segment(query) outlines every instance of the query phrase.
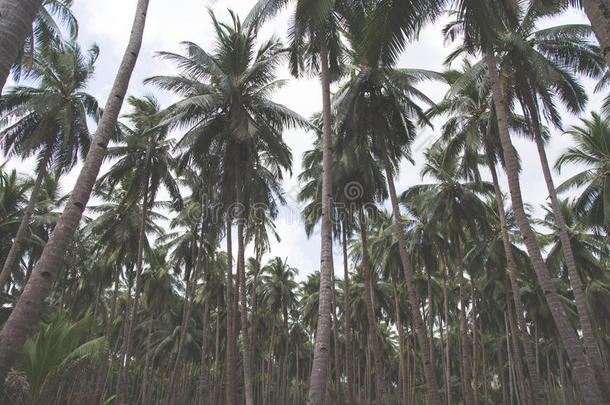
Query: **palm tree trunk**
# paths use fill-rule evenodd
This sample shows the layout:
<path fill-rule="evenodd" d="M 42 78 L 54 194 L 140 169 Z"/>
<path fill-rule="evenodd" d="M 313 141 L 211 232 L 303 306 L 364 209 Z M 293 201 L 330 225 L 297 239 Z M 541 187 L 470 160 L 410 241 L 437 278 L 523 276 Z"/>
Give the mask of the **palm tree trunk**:
<path fill-rule="evenodd" d="M 209 302 L 209 298 L 206 296 L 204 300 L 203 318 L 202 325 L 202 343 L 201 347 L 200 368 L 200 375 L 197 393 L 197 404 L 201 405 L 205 403 L 205 394 L 204 392 L 206 380 L 206 373 L 209 371 L 206 369 L 207 339 L 208 326 Z"/>
<path fill-rule="evenodd" d="M 146 351 L 144 364 L 144 368 L 142 380 L 141 395 L 141 404 L 149 404 L 148 382 L 148 378 L 150 369 L 151 349 L 151 340 L 152 330 L 153 316 L 153 312 L 151 309 L 148 322 L 146 344 Z"/>
<path fill-rule="evenodd" d="M 341 363 L 339 362 L 340 352 L 338 336 L 338 323 L 336 311 L 335 289 L 335 285 L 334 266 L 331 272 L 331 282 L 332 286 L 331 293 L 332 317 L 333 327 L 333 334 L 334 356 L 335 377 L 337 394 L 337 404 L 344 405 L 344 400 L 343 389 L 341 381 Z"/>
<path fill-rule="evenodd" d="M 342 245 L 343 255 L 344 277 L 344 307 L 345 329 L 345 354 L 346 368 L 345 372 L 347 376 L 348 392 L 349 404 L 357 404 L 354 389 L 354 379 L 353 356 L 351 338 L 352 337 L 351 324 L 350 282 L 348 265 L 347 244 L 347 233 L 345 219 L 342 224 Z"/>
<path fill-rule="evenodd" d="M 413 320 L 421 353 L 427 391 L 428 404 L 433 405 L 440 405 L 440 396 L 433 365 L 430 360 L 427 338 L 427 334 L 422 317 L 419 309 L 418 300 L 415 288 L 415 283 L 412 266 L 406 246 L 406 241 L 401 214 L 399 209 L 397 197 L 389 160 L 386 149 L 383 152 L 383 162 L 391 200 L 400 254 L 401 262 L 407 285 L 408 299 L 411 307 Z"/>
<path fill-rule="evenodd" d="M 530 123 L 532 127 L 545 181 L 550 198 L 554 216 L 559 232 L 561 246 L 574 296 L 581 327 L 586 356 L 598 380 L 598 384 L 606 398 L 610 399 L 610 374 L 605 364 L 593 330 L 592 323 L 587 309 L 584 290 L 577 266 L 566 223 L 553 181 L 546 154 L 540 123 L 539 112 L 530 96 L 525 102 L 530 114 Z M 610 13 L 610 6 L 607 11 Z"/>
<path fill-rule="evenodd" d="M 128 399 L 129 385 L 129 371 L 131 359 L 131 350 L 133 345 L 133 341 L 139 306 L 139 300 L 141 292 L 141 278 L 143 267 L 143 258 L 144 242 L 146 235 L 146 226 L 149 202 L 149 184 L 150 158 L 147 150 L 145 174 L 146 178 L 145 183 L 144 194 L 142 200 L 142 208 L 140 228 L 139 232 L 138 249 L 136 265 L 136 279 L 133 305 L 129 325 L 129 330 L 127 338 L 127 343 L 125 351 L 125 368 L 123 386 L 118 388 L 119 401 Z"/>
<path fill-rule="evenodd" d="M 40 169 L 31 192 L 27 207 L 11 246 L 6 258 L 0 274 L 0 290 L 2 290 L 7 283 L 13 271 L 19 255 L 21 254 L 23 244 L 29 224 L 35 208 L 42 183 L 47 172 L 46 168 L 50 159 L 52 148 L 48 148 L 44 153 L 43 160 L 40 165 Z"/>
<path fill-rule="evenodd" d="M 3 89 L 12 66 L 15 62 L 19 53 L 23 46 L 28 33 L 32 32 L 32 28 L 33 22 L 44 0 L 0 0 L 0 67 L 0 94 Z"/>
<path fill-rule="evenodd" d="M 498 364 L 498 369 L 499 381 L 502 388 L 502 404 L 507 405 L 508 401 L 507 389 L 506 378 L 505 366 L 503 346 L 499 336 L 496 335 L 496 348 Z"/>
<path fill-rule="evenodd" d="M 323 33 L 320 43 L 320 62 L 323 109 L 322 113 L 323 119 L 322 197 L 321 228 L 321 253 L 319 301 L 314 354 L 309 385 L 307 405 L 322 405 L 325 398 L 330 346 L 330 327 L 331 285 L 330 274 L 333 260 L 332 247 L 331 201 L 332 197 L 332 153 L 330 88 L 328 58 L 328 52 L 325 35 Z"/>
<path fill-rule="evenodd" d="M 449 318 L 448 300 L 447 281 L 448 271 L 448 267 L 443 265 L 445 271 L 443 273 L 443 296 L 444 304 L 445 320 L 445 324 L 447 329 L 446 346 L 446 350 L 445 354 L 446 358 L 446 373 L 445 377 L 446 381 L 446 388 L 447 404 L 452 404 L 451 385 L 451 362 L 450 341 Z"/>
<path fill-rule="evenodd" d="M 377 324 L 373 299 L 372 270 L 369 262 L 368 243 L 365 225 L 365 221 L 362 206 L 359 210 L 360 233 L 362 246 L 362 261 L 365 283 L 365 300 L 367 315 L 369 338 L 372 347 L 373 355 L 373 359 L 375 370 L 376 388 L 380 402 L 384 405 L 390 405 L 391 403 L 387 385 L 385 379 L 385 375 L 377 331 Z"/>
<path fill-rule="evenodd" d="M 248 322 L 246 288 L 245 264 L 244 227 L 246 221 L 245 214 L 245 206 L 242 200 L 242 183 L 238 163 L 236 170 L 236 198 L 239 211 L 239 215 L 237 228 L 238 248 L 238 255 L 237 270 L 239 274 L 239 294 L 241 302 L 241 325 L 243 356 L 244 392 L 246 405 L 254 405 L 253 386 L 250 339 L 248 333 Z"/>
<path fill-rule="evenodd" d="M 461 346 L 462 380 L 464 403 L 467 404 L 473 404 L 473 396 L 472 387 L 470 379 L 471 378 L 470 349 L 468 339 L 468 328 L 466 318 L 466 301 L 465 294 L 466 294 L 463 270 L 463 260 L 459 238 L 455 238 L 454 240 L 457 247 L 457 252 L 459 284 L 460 312 L 460 326 Z"/>
<path fill-rule="evenodd" d="M 404 405 L 408 404 L 406 372 L 404 360 L 404 342 L 402 322 L 400 312 L 399 301 L 395 277 L 392 277 L 392 283 L 395 307 L 396 315 L 396 324 L 398 333 L 399 343 L 399 362 L 400 384 L 402 399 L 402 404 Z"/>
<path fill-rule="evenodd" d="M 499 79 L 495 57 L 493 50 L 485 53 L 488 72 L 491 80 L 493 98 L 496 109 L 500 138 L 506 164 L 506 169 L 513 208 L 516 220 L 522 234 L 528 253 L 554 320 L 565 349 L 572 364 L 578 384 L 582 391 L 583 397 L 588 404 L 602 404 L 601 394 L 597 386 L 592 370 L 589 368 L 575 332 L 568 318 L 542 256 L 536 241 L 535 236 L 525 212 L 520 189 L 517 160 L 510 137 L 507 120 L 508 114 Z"/>
<path fill-rule="evenodd" d="M 231 228 L 232 224 L 231 217 L 231 213 L 227 212 L 226 225 L 227 262 L 226 308 L 226 336 L 225 359 L 225 370 L 226 374 L 225 391 L 225 401 L 226 405 L 235 405 L 236 377 L 236 369 L 235 360 L 236 354 L 233 349 L 233 341 L 235 340 L 233 322 L 233 297 L 232 274 L 232 241 Z"/>
<path fill-rule="evenodd" d="M 581 3 L 591 23 L 594 32 L 598 40 L 606 62 L 610 68 L 610 6 L 607 0 L 581 0 Z"/>
<path fill-rule="evenodd" d="M 527 395 L 532 392 L 528 388 L 523 365 L 522 358 L 523 358 L 519 344 L 518 334 L 516 332 L 512 305 L 510 300 L 507 300 L 507 316 L 513 350 L 514 357 L 513 368 L 515 371 L 516 377 L 516 386 L 518 387 L 521 398 L 524 403 L 529 403 L 536 404 L 531 395 Z M 508 288 L 505 287 L 507 297 L 508 295 Z"/>
<path fill-rule="evenodd" d="M 476 313 L 476 309 L 475 290 L 473 277 L 471 276 L 470 280 L 471 294 L 472 327 L 472 359 L 473 401 L 474 405 L 478 405 L 479 401 L 478 396 L 478 367 L 477 344 L 477 332 Z"/>
<path fill-rule="evenodd" d="M 0 381 L 4 381 L 9 370 L 18 356 L 27 337 L 37 321 L 43 303 L 62 264 L 68 246 L 80 221 L 105 154 L 108 142 L 114 131 L 118 117 L 141 46 L 149 0 L 138 0 L 134 22 L 127 48 L 101 119 L 73 191 L 64 211 L 58 221 L 43 251 L 40 259 L 19 300 L 0 333 Z M 36 4 L 34 0 L 17 0 L 17 4 L 23 3 Z M 8 21 L 0 26 L 0 33 L 3 25 L 10 25 Z M 26 21 L 22 18 L 12 21 Z M 11 31 L 4 29 L 8 36 Z M 23 6 L 14 6 L 19 10 Z M 3 4 L 10 0 L 4 0 Z"/>
<path fill-rule="evenodd" d="M 535 364 L 535 359 L 528 331 L 522 302 L 520 289 L 517 280 L 517 269 L 509 237 L 504 206 L 496 169 L 495 164 L 489 153 L 486 153 L 487 164 L 491 173 L 498 209 L 501 225 L 501 231 L 505 254 L 506 256 L 512 295 L 518 322 L 521 339 L 525 353 L 526 361 L 529 375 L 535 399 L 535 403 L 544 403 L 545 399 L 544 388 L 541 383 L 540 376 Z"/>
<path fill-rule="evenodd" d="M 256 245 L 255 248 L 255 269 L 252 284 L 251 309 L 252 314 L 251 321 L 250 343 L 251 351 L 251 359 L 250 363 L 253 367 L 252 371 L 255 376 L 257 371 L 254 368 L 254 360 L 257 341 L 257 332 L 258 314 L 257 310 L 258 304 L 257 292 L 258 282 L 258 277 L 260 272 L 261 266 L 261 262 L 260 264 L 262 254 L 260 246 Z"/>

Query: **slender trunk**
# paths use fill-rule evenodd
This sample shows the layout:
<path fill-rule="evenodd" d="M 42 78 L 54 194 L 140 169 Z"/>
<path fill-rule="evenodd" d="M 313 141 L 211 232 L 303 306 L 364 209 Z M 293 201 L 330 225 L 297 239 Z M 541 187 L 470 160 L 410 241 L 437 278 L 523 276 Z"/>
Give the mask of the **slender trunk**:
<path fill-rule="evenodd" d="M 546 154 L 540 123 L 540 119 L 537 107 L 531 97 L 524 102 L 530 114 L 530 123 L 532 127 L 545 181 L 550 198 L 554 216 L 559 232 L 561 246 L 574 296 L 582 333 L 585 351 L 589 364 L 593 369 L 599 385 L 606 397 L 610 400 L 610 374 L 605 364 L 593 330 L 592 323 L 587 309 L 583 285 L 578 271 L 569 233 L 553 181 Z M 610 13 L 610 7 L 606 10 Z M 610 15 L 608 20 L 610 24 Z"/>
<path fill-rule="evenodd" d="M 356 404 L 356 399 L 355 394 L 353 377 L 354 379 L 353 356 L 351 338 L 352 334 L 351 327 L 351 323 L 350 282 L 348 265 L 347 244 L 347 233 L 345 219 L 342 225 L 342 246 L 343 254 L 344 276 L 344 307 L 345 329 L 345 352 L 346 368 L 345 372 L 347 376 L 348 392 L 349 404 Z"/>
<path fill-rule="evenodd" d="M 149 186 L 150 156 L 147 149 L 146 158 L 145 176 L 146 176 L 143 198 L 142 199 L 142 209 L 138 243 L 138 248 L 136 266 L 136 280 L 133 305 L 129 325 L 129 330 L 127 338 L 127 343 L 125 351 L 125 369 L 123 386 L 118 389 L 119 400 L 124 401 L 128 399 L 129 385 L 129 371 L 131 359 L 131 352 L 137 319 L 141 289 L 141 282 L 143 266 L 143 257 L 144 243 L 146 235 L 146 222 L 148 213 L 149 201 Z"/>
<path fill-rule="evenodd" d="M 254 405 L 252 367 L 251 361 L 252 359 L 249 335 L 248 334 L 248 321 L 246 287 L 245 265 L 244 226 L 246 221 L 245 214 L 245 206 L 242 200 L 242 183 L 238 164 L 236 167 L 236 198 L 239 210 L 239 215 L 237 227 L 238 249 L 238 255 L 237 270 L 239 274 L 239 297 L 241 301 L 241 325 L 243 356 L 244 392 L 246 405 Z"/>
<path fill-rule="evenodd" d="M 607 0 L 581 0 L 581 3 L 591 23 L 594 32 L 598 40 L 607 65 L 610 67 L 610 6 Z"/>
<path fill-rule="evenodd" d="M 443 296 L 444 304 L 445 320 L 445 324 L 447 329 L 446 346 L 446 350 L 445 354 L 446 358 L 446 386 L 447 404 L 452 404 L 451 369 L 450 342 L 449 317 L 448 300 L 447 281 L 449 268 L 443 265 L 444 270 L 443 275 Z"/>
<path fill-rule="evenodd" d="M 504 353 L 501 340 L 499 336 L 496 336 L 496 347 L 498 363 L 498 367 L 499 381 L 501 385 L 502 389 L 502 404 L 507 405 L 508 402 L 507 387 L 505 375 L 506 375 L 505 368 Z"/>
<path fill-rule="evenodd" d="M 263 404 L 268 404 L 269 402 L 270 391 L 272 374 L 273 351 L 275 336 L 275 322 L 273 322 L 271 333 L 271 338 L 270 340 L 268 353 L 269 353 L 268 367 L 267 376 L 267 382 L 266 387 L 267 388 L 263 387 Z M 263 384 L 265 383 L 263 380 Z"/>
<path fill-rule="evenodd" d="M 399 385 L 401 389 L 402 401 L 403 405 L 408 405 L 407 389 L 406 372 L 404 360 L 404 339 L 403 335 L 402 322 L 400 312 L 399 301 L 395 277 L 392 277 L 392 283 L 395 307 L 396 315 L 396 325 L 398 334 L 399 344 L 399 361 L 400 383 Z"/>
<path fill-rule="evenodd" d="M 210 403 L 215 403 L 217 398 L 219 398 L 219 394 L 222 386 L 222 384 L 218 382 L 218 376 L 223 374 L 218 372 L 219 359 L 220 337 L 220 310 L 219 303 L 216 303 L 216 314 L 215 337 L 215 348 L 214 357 L 213 378 L 213 382 L 212 387 L 215 388 L 210 390 Z"/>
<path fill-rule="evenodd" d="M 26 233 L 37 202 L 40 189 L 45 176 L 47 172 L 46 168 L 50 159 L 52 149 L 47 148 L 43 157 L 38 174 L 30 195 L 30 198 L 14 239 L 6 258 L 0 274 L 0 292 L 7 283 L 15 267 L 18 262 L 18 258 L 22 251 L 22 246 L 25 240 Z"/>
<path fill-rule="evenodd" d="M 256 246 L 255 247 L 256 252 L 255 253 L 256 257 L 255 258 L 255 270 L 252 285 L 251 310 L 252 314 L 251 321 L 250 343 L 251 351 L 251 360 L 250 364 L 254 367 L 254 360 L 256 348 L 257 340 L 257 332 L 258 314 L 257 310 L 258 304 L 257 292 L 258 282 L 258 278 L 260 271 L 261 267 L 260 263 L 262 254 L 257 242 L 255 242 Z M 252 371 L 255 376 L 256 374 L 256 370 L 253 369 Z"/>
<path fill-rule="evenodd" d="M 108 100 L 83 166 L 65 209 L 58 221 L 43 251 L 40 259 L 19 300 L 0 333 L 0 381 L 4 381 L 9 370 L 18 356 L 27 337 L 37 321 L 44 301 L 58 272 L 62 267 L 64 256 L 82 216 L 106 151 L 107 144 L 114 131 L 118 117 L 138 55 L 142 40 L 149 0 L 139 0 L 132 30 L 128 45 Z M 11 25 L 16 22 L 18 26 L 27 20 L 15 17 L 1 19 L 0 33 L 4 31 L 8 36 L 14 29 L 2 30 L 2 26 Z M 23 4 L 35 4 L 41 2 L 33 0 L 4 0 L 2 4 L 17 3 L 16 9 L 21 9 Z M 19 42 L 17 38 L 11 35 L 8 39 Z M 0 52 L 3 57 L 11 56 L 5 52 Z M 7 16 L 1 12 L 5 8 L 0 7 L 0 15 Z M 0 79 L 4 75 L 0 69 Z M 7 63 L 13 62 L 13 56 Z"/>
<path fill-rule="evenodd" d="M 413 320 L 421 353 L 427 392 L 428 404 L 433 405 L 440 405 L 440 396 L 433 365 L 430 360 L 425 326 L 419 309 L 412 266 L 406 246 L 406 241 L 401 214 L 399 209 L 396 191 L 392 175 L 390 162 L 385 149 L 383 152 L 383 160 L 387 183 L 389 188 L 394 218 L 396 225 L 395 227 L 400 251 L 401 262 L 407 285 L 408 299 L 411 307 Z"/>
<path fill-rule="evenodd" d="M 202 405 L 205 403 L 205 394 L 204 392 L 206 380 L 206 373 L 209 371 L 206 369 L 207 339 L 208 326 L 209 300 L 207 296 L 204 300 L 203 318 L 202 325 L 202 342 L 201 346 L 200 369 L 200 375 L 197 394 L 197 404 Z"/>
<path fill-rule="evenodd" d="M 330 346 L 330 310 L 331 286 L 330 273 L 332 269 L 332 228 L 331 219 L 332 211 L 331 207 L 332 201 L 332 151 L 331 128 L 331 114 L 328 51 L 324 33 L 320 42 L 320 59 L 323 111 L 323 131 L 322 198 L 321 227 L 321 250 L 320 283 L 318 318 L 311 375 L 309 385 L 307 405 L 322 405 L 325 398 Z"/>
<path fill-rule="evenodd" d="M 536 403 L 528 393 L 529 392 L 525 375 L 522 359 L 523 358 L 515 325 L 512 305 L 510 299 L 507 302 L 507 312 L 508 324 L 510 331 L 514 357 L 513 369 L 515 370 L 516 377 L 516 386 L 518 387 L 521 398 L 524 403 L 532 403 L 532 405 Z M 505 287 L 507 297 L 508 295 L 508 288 Z"/>
<path fill-rule="evenodd" d="M 233 322 L 233 300 L 232 271 L 232 239 L 231 230 L 232 224 L 231 217 L 231 213 L 227 212 L 226 227 L 227 259 L 227 274 L 226 297 L 226 336 L 225 359 L 225 401 L 226 405 L 235 405 L 236 375 L 235 354 L 233 350 L 233 340 L 235 340 Z"/>
<path fill-rule="evenodd" d="M 470 284 L 471 288 L 471 300 L 472 322 L 472 359 L 473 401 L 474 405 L 478 405 L 478 367 L 477 344 L 477 333 L 476 312 L 476 308 L 475 291 L 474 282 L 471 274 Z"/>
<path fill-rule="evenodd" d="M 508 371 L 509 377 L 508 375 L 509 385 L 509 402 L 512 404 L 516 402 L 513 401 L 514 393 L 514 377 L 513 372 L 512 357 L 510 347 L 510 338 L 511 340 L 508 324 L 507 315 L 505 311 L 504 315 L 504 319 L 506 335 L 506 346 L 508 366 Z"/>
<path fill-rule="evenodd" d="M 523 346 L 530 379 L 535 398 L 535 403 L 543 403 L 545 399 L 544 391 L 538 370 L 535 364 L 534 355 L 528 331 L 522 302 L 520 289 L 517 280 L 517 268 L 512 249 L 509 237 L 504 206 L 495 164 L 491 156 L 487 153 L 487 163 L 492 177 L 501 225 L 501 231 L 505 254 L 506 256 L 510 282 L 513 301 L 515 305 L 515 310 L 517 317 L 521 338 Z"/>
<path fill-rule="evenodd" d="M 153 311 L 151 310 L 150 316 L 148 322 L 146 344 L 146 351 L 145 358 L 143 375 L 142 379 L 141 396 L 141 403 L 144 405 L 150 403 L 148 397 L 148 377 L 150 365 L 151 351 L 151 340 L 153 317 Z"/>
<path fill-rule="evenodd" d="M 569 394 L 567 373 L 565 368 L 565 364 L 563 354 L 563 350 L 560 346 L 556 348 L 557 352 L 560 371 L 560 379 L 562 390 L 563 405 L 572 405 L 573 401 Z"/>
<path fill-rule="evenodd" d="M 0 92 L 4 87 L 12 66 L 15 63 L 20 52 L 23 48 L 26 37 L 32 32 L 32 26 L 36 16 L 44 0 L 0 0 Z"/>
<path fill-rule="evenodd" d="M 341 369 L 339 359 L 339 352 L 338 327 L 338 323 L 336 311 L 335 286 L 334 265 L 331 274 L 331 282 L 332 286 L 331 293 L 332 318 L 333 326 L 334 363 L 335 371 L 335 376 L 337 395 L 337 404 L 344 405 L 344 400 L 343 389 L 341 381 Z"/>
<path fill-rule="evenodd" d="M 461 354 L 462 370 L 463 390 L 464 404 L 473 404 L 473 396 L 472 387 L 470 379 L 471 378 L 470 349 L 468 339 L 468 328 L 466 318 L 466 294 L 463 270 L 463 260 L 461 248 L 461 243 L 457 237 L 454 241 L 457 247 L 458 262 L 459 290 L 460 304 L 461 346 L 462 350 Z"/>
<path fill-rule="evenodd" d="M 372 270 L 369 262 L 368 243 L 365 226 L 365 221 L 362 207 L 360 207 L 359 212 L 360 231 L 362 247 L 362 263 L 365 282 L 365 300 L 367 315 L 369 338 L 372 348 L 375 371 L 376 386 L 378 397 L 382 404 L 387 405 L 391 403 L 385 379 L 385 374 L 377 330 L 377 324 L 374 303 L 372 279 Z"/>
<path fill-rule="evenodd" d="M 432 285 L 430 273 L 428 272 L 427 284 L 428 302 L 428 317 L 429 337 L 428 335 L 429 341 L 430 361 L 433 365 L 435 364 L 434 347 L 434 307 L 432 293 Z"/>
<path fill-rule="evenodd" d="M 506 170 L 515 218 L 520 229 L 529 255 L 561 339 L 573 367 L 576 378 L 585 400 L 589 404 L 602 404 L 601 394 L 595 382 L 595 378 L 587 363 L 576 333 L 569 320 L 542 256 L 524 209 L 519 182 L 518 163 L 511 141 L 507 123 L 508 113 L 502 92 L 495 57 L 493 50 L 485 54 L 488 70 L 492 85 L 492 94 L 496 109 L 499 132 L 506 165 Z"/>

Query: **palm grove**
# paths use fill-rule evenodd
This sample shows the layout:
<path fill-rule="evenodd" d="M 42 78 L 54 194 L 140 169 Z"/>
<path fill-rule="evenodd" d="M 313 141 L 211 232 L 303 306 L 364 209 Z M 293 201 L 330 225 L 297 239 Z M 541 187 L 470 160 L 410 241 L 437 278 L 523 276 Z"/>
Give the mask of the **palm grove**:
<path fill-rule="evenodd" d="M 140 48 L 149 0 L 138 0 L 129 41 L 108 98 L 104 106 L 87 91 L 100 50 L 77 44 L 78 23 L 71 10 L 72 0 L 0 0 L 0 70 L 3 86 L 10 74 L 15 85 L 3 88 L 0 100 L 0 148 L 8 161 L 35 158 L 34 176 L 0 165 L 0 374 L 2 403 L 243 404 L 603 404 L 610 399 L 609 251 L 610 205 L 610 97 L 592 107 L 583 80 L 595 80 L 602 96 L 608 92 L 610 56 L 610 11 L 605 1 L 406 0 L 258 0 L 248 15 L 210 13 L 206 21 L 214 27 L 214 46 L 207 48 L 185 40 L 181 53 L 159 52 L 178 72 L 148 77 L 149 95 L 126 95 Z M 299 200 L 306 234 L 320 234 L 320 269 L 299 283 L 292 261 L 273 252 L 279 209 L 286 203 L 282 180 L 294 174 L 300 182 Z M 441 16 L 450 16 L 442 34 L 453 49 L 442 72 L 404 68 L 397 61 L 422 29 Z M 315 75 L 320 79 L 322 111 L 306 118 L 273 100 L 274 92 L 284 85 L 277 72 L 285 64 L 294 76 Z M 535 143 L 548 198 L 544 207 L 531 207 L 523 202 L 516 136 Z M 431 127 L 436 139 L 425 152 L 420 184 L 397 190 L 400 165 L 413 160 L 412 143 L 423 127 Z M 283 133 L 293 128 L 314 133 L 316 138 L 297 169 Z M 287 43 L 258 33 L 283 8 L 291 10 Z M 576 7 L 584 9 L 592 25 L 549 25 L 542 22 Z M 574 142 L 554 163 L 547 158 L 546 145 L 551 133 L 563 133 Z M 448 88 L 443 100 L 435 104 L 422 89 L 433 80 Z M 60 181 L 77 166 L 79 173 L 73 191 L 63 196 Z M 561 110 L 581 116 L 579 125 L 564 127 Z M 575 174 L 560 184 L 554 182 L 557 172 L 570 169 Z M 153 93 L 171 95 L 176 102 L 162 106 Z"/>

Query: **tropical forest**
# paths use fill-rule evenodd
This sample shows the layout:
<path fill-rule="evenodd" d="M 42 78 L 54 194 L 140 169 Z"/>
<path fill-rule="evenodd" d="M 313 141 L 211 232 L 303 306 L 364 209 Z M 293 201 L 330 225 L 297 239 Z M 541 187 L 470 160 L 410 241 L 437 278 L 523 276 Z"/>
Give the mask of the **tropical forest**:
<path fill-rule="evenodd" d="M 605 0 L 0 0 L 0 405 L 610 405 L 610 5 Z"/>

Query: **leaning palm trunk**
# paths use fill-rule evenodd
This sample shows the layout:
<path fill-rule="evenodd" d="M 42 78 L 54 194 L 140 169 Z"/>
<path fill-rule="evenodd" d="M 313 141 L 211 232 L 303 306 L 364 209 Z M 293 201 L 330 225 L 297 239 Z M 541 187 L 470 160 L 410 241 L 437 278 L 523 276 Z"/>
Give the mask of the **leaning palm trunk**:
<path fill-rule="evenodd" d="M 455 238 L 455 243 L 457 247 L 458 263 L 459 288 L 460 310 L 460 324 L 461 348 L 462 346 L 461 357 L 462 382 L 464 403 L 469 404 L 474 403 L 471 381 L 471 364 L 470 351 L 468 339 L 468 327 L 466 319 L 465 287 L 464 283 L 463 264 L 463 260 L 459 238 Z"/>
<path fill-rule="evenodd" d="M 325 39 L 320 42 L 320 61 L 323 109 L 323 159 L 321 230 L 321 250 L 320 283 L 318 311 L 318 320 L 317 324 L 313 359 L 309 385 L 307 405 L 323 405 L 326 389 L 330 344 L 330 336 L 331 284 L 330 275 L 333 260 L 332 247 L 331 205 L 332 187 L 332 160 L 331 137 L 331 116 L 328 51 Z"/>
<path fill-rule="evenodd" d="M 115 129 L 117 120 L 141 46 L 149 0 L 138 0 L 136 12 L 130 39 L 97 130 L 71 196 L 46 245 L 39 261 L 26 285 L 20 298 L 0 334 L 0 381 L 4 381 L 9 370 L 16 359 L 28 335 L 37 321 L 44 301 L 63 262 L 64 256 L 82 216 L 104 157 L 109 139 Z"/>
<path fill-rule="evenodd" d="M 45 152 L 37 177 L 31 192 L 27 207 L 16 234 L 0 274 L 0 290 L 2 290 L 7 283 L 14 269 L 15 264 L 22 250 L 22 246 L 26 235 L 26 231 L 28 227 L 35 208 L 42 183 L 47 172 L 46 167 L 50 159 L 52 149 L 48 148 Z"/>
<path fill-rule="evenodd" d="M 549 167 L 542 135 L 538 111 L 532 100 L 528 99 L 527 107 L 530 113 L 530 122 L 532 127 L 545 181 L 550 198 L 555 221 L 559 230 L 561 246 L 574 296 L 581 327 L 586 356 L 595 373 L 598 382 L 607 399 L 610 399 L 610 375 L 606 367 L 594 334 L 591 320 L 586 305 L 584 289 L 577 267 L 568 231 Z"/>
<path fill-rule="evenodd" d="M 407 383 L 407 379 L 405 366 L 404 359 L 404 344 L 403 329 L 401 317 L 400 312 L 399 301 L 395 277 L 392 275 L 392 283 L 396 316 L 396 325 L 398 334 L 399 342 L 399 363 L 400 383 L 399 385 L 401 389 L 402 401 L 403 405 L 408 403 Z"/>
<path fill-rule="evenodd" d="M 408 298 L 411 308 L 413 321 L 421 354 L 427 392 L 428 404 L 433 405 L 441 405 L 440 396 L 433 365 L 430 360 L 430 355 L 428 347 L 428 343 L 427 334 L 419 307 L 418 300 L 415 288 L 415 281 L 411 262 L 407 250 L 402 218 L 400 213 L 396 191 L 391 171 L 391 166 L 387 153 L 384 149 L 383 154 L 383 162 L 391 200 L 395 224 L 396 234 L 398 239 L 401 262 L 407 285 Z"/>
<path fill-rule="evenodd" d="M 343 388 L 341 380 L 341 369 L 339 359 L 340 352 L 338 335 L 338 321 L 336 311 L 335 285 L 334 264 L 331 273 L 331 283 L 332 287 L 331 292 L 332 317 L 333 327 L 334 364 L 335 368 L 335 376 L 337 396 L 337 405 L 343 405 L 344 403 Z"/>
<path fill-rule="evenodd" d="M 27 36 L 32 30 L 32 24 L 44 0 L 0 0 L 0 94 L 3 89 L 12 66 L 14 64 Z"/>
<path fill-rule="evenodd" d="M 491 50 L 485 53 L 485 57 L 492 86 L 492 94 L 497 114 L 498 128 L 506 165 L 506 170 L 513 208 L 516 220 L 521 232 L 528 252 L 559 334 L 573 367 L 574 373 L 586 404 L 602 404 L 601 395 L 593 374 L 586 361 L 575 331 L 568 318 L 542 256 L 524 209 L 519 182 L 518 163 L 512 144 L 508 128 L 506 104 L 502 92 L 494 52 Z"/>
<path fill-rule="evenodd" d="M 487 155 L 487 163 L 492 176 L 492 180 L 496 197 L 501 226 L 501 231 L 504 248 L 506 256 L 513 300 L 524 350 L 529 374 L 535 399 L 534 403 L 544 403 L 546 400 L 543 385 L 542 387 L 538 370 L 535 365 L 535 358 L 526 324 L 520 289 L 517 280 L 517 271 L 516 264 L 512 250 L 509 237 L 503 201 L 496 170 L 495 164 L 489 155 Z"/>
<path fill-rule="evenodd" d="M 580 0 L 581 4 L 585 11 L 591 23 L 592 28 L 598 40 L 607 65 L 610 67 L 610 5 L 607 0 Z"/>
<path fill-rule="evenodd" d="M 373 299 L 373 295 L 371 267 L 369 261 L 368 244 L 362 207 L 360 207 L 359 213 L 360 231 L 362 246 L 362 261 L 365 283 L 365 300 L 367 316 L 369 340 L 372 346 L 373 356 L 373 361 L 375 369 L 375 376 L 377 388 L 378 399 L 384 405 L 390 405 L 391 403 L 385 378 L 385 374 L 377 332 L 377 323 L 375 317 L 375 309 Z"/>

